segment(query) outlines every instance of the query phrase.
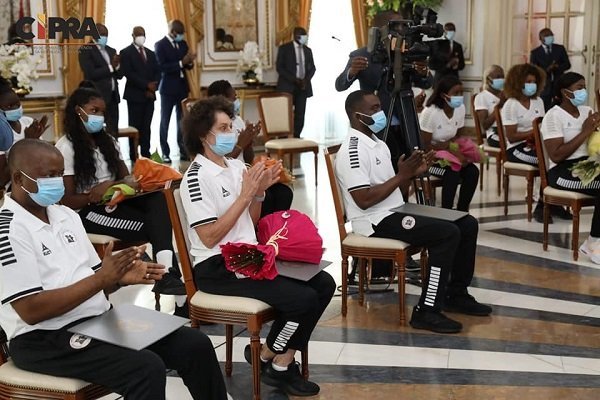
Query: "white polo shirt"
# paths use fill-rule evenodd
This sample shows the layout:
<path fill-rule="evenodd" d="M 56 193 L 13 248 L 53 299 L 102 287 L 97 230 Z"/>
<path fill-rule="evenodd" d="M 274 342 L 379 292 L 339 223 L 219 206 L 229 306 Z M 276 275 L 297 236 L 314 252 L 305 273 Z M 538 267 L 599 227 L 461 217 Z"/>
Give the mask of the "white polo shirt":
<path fill-rule="evenodd" d="M 475 111 L 484 110 L 488 111 L 488 115 L 493 115 L 495 107 L 499 104 L 500 100 L 496 95 L 489 91 L 490 90 L 485 89 L 479 93 L 475 96 L 474 105 Z M 494 134 L 494 129 L 491 129 L 497 126 L 495 120 L 490 127 L 486 132 L 486 137 L 490 138 L 489 137 Z"/>
<path fill-rule="evenodd" d="M 115 180 L 116 178 L 109 170 L 107 161 L 105 160 L 104 156 L 98 148 L 95 148 L 94 153 L 96 171 L 95 175 L 96 183 L 84 188 L 77 188 L 77 193 L 86 193 L 96 184 L 111 180 Z M 71 142 L 66 135 L 61 137 L 55 145 L 56 148 L 60 151 L 64 158 L 64 176 L 71 176 L 75 175 L 74 167 L 75 161 L 74 150 L 72 142 Z M 118 142 L 114 140 L 115 146 L 119 155 L 119 159 L 122 160 L 120 149 Z"/>
<path fill-rule="evenodd" d="M 421 113 L 419 119 L 421 130 L 432 133 L 432 144 L 448 141 L 449 140 L 456 136 L 458 130 L 464 126 L 465 120 L 465 107 L 464 104 L 454 110 L 452 117 L 448 118 L 443 109 L 439 108 L 434 105 L 425 108 Z"/>
<path fill-rule="evenodd" d="M 582 130 L 583 124 L 588 117 L 590 112 L 592 112 L 592 108 L 585 106 L 578 106 L 579 117 L 575 118 L 561 107 L 557 105 L 550 109 L 543 119 L 541 126 L 541 135 L 544 140 L 559 138 L 563 138 L 565 143 L 569 142 L 575 138 Z M 584 141 L 566 160 L 588 156 L 587 145 L 587 141 Z M 556 165 L 548 156 L 548 170 Z"/>
<path fill-rule="evenodd" d="M 376 225 L 386 217 L 392 214 L 390 209 L 403 205 L 404 201 L 399 188 L 395 189 L 387 198 L 365 210 L 361 209 L 355 202 L 351 195 L 352 191 L 371 187 L 385 182 L 395 175 L 391 160 L 390 151 L 386 144 L 372 134 L 370 138 L 363 133 L 351 128 L 347 136 L 342 143 L 335 161 L 335 174 L 341 189 L 347 217 L 351 222 L 353 231 L 358 234 L 369 236 L 374 233 L 372 225 Z"/>
<path fill-rule="evenodd" d="M 245 164 L 236 159 L 226 159 L 227 168 L 221 167 L 200 154 L 195 157 L 184 175 L 180 187 L 182 201 L 189 225 L 187 230 L 191 245 L 190 251 L 195 265 L 213 256 L 221 253 L 219 245 L 229 242 L 241 242 L 251 244 L 257 243 L 254 225 L 247 207 L 234 226 L 221 240 L 218 244 L 211 248 L 206 247 L 198 235 L 194 228 L 198 226 L 214 222 L 228 211 L 241 192 L 243 172 L 247 169 Z"/>
<path fill-rule="evenodd" d="M 526 132 L 532 130 L 533 120 L 539 117 L 543 117 L 545 114 L 544 104 L 542 99 L 538 97 L 530 99 L 530 105 L 529 109 L 525 108 L 516 98 L 509 98 L 505 103 L 501 111 L 502 122 L 504 126 L 517 125 L 517 132 Z M 508 138 L 506 139 L 508 149 L 514 147 L 525 141 L 509 142 Z"/>
<path fill-rule="evenodd" d="M 111 307 L 102 290 L 70 311 L 60 316 L 43 321 L 35 325 L 29 325 L 22 320 L 12 306 L 11 302 L 45 290 L 64 288 L 94 274 L 101 266 L 101 262 L 87 236 L 78 214 L 65 206 L 55 205 L 46 207 L 50 224 L 43 222 L 6 195 L 3 206 L 0 210 L 0 324 L 6 333 L 9 340 L 19 335 L 36 330 L 55 330 L 80 319 L 101 314 Z"/>

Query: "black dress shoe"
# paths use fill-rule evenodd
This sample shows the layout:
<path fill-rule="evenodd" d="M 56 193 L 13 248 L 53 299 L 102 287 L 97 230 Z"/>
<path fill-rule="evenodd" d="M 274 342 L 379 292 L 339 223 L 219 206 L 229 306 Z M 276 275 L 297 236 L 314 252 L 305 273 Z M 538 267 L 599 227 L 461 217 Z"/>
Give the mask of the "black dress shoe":
<path fill-rule="evenodd" d="M 168 156 L 164 156 L 162 157 L 163 163 L 167 164 L 171 164 L 172 162 L 171 158 Z"/>
<path fill-rule="evenodd" d="M 161 280 L 156 281 L 152 291 L 164 295 L 186 295 L 185 286 L 181 280 L 175 277 L 171 273 L 167 273 L 163 275 Z"/>
<path fill-rule="evenodd" d="M 300 372 L 298 363 L 294 362 L 289 364 L 286 371 L 277 371 L 273 368 L 272 363 L 268 363 L 268 364 L 261 375 L 261 381 L 267 385 L 276 387 L 294 396 L 314 396 L 318 394 L 321 388 L 314 382 L 304 380 Z"/>

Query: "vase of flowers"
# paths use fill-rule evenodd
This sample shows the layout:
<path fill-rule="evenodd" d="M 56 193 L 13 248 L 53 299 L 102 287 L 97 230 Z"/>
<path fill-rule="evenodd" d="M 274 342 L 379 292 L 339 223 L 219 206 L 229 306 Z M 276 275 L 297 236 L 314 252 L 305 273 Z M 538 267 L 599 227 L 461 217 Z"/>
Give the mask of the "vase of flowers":
<path fill-rule="evenodd" d="M 16 93 L 21 96 L 28 94 L 32 90 L 31 82 L 38 79 L 37 66 L 41 61 L 37 55 L 32 55 L 30 47 L 17 44 L 13 45 L 0 45 L 0 76 L 11 82 Z"/>
<path fill-rule="evenodd" d="M 372 18 L 377 14 L 389 11 L 399 12 L 403 14 L 406 7 L 409 3 L 415 6 L 420 6 L 426 8 L 438 9 L 444 0 L 372 0 L 365 0 L 365 4 L 368 17 Z"/>
<path fill-rule="evenodd" d="M 249 41 L 245 43 L 243 50 L 239 52 L 239 56 L 237 66 L 237 72 L 241 77 L 245 84 L 250 85 L 256 85 L 262 81 L 263 71 L 264 53 L 260 51 L 257 42 Z"/>

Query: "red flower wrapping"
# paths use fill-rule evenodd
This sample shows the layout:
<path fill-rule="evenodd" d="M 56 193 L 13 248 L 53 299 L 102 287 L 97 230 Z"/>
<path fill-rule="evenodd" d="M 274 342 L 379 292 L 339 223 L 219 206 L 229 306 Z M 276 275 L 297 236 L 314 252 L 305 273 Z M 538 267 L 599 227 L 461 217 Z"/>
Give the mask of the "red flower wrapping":
<path fill-rule="evenodd" d="M 247 244 L 248 243 L 233 243 L 229 242 L 220 246 L 227 270 L 244 275 L 254 280 L 259 280 L 266 279 L 271 280 L 275 278 L 278 274 L 275 264 L 275 249 L 271 246 Z"/>
<path fill-rule="evenodd" d="M 289 261 L 295 261 L 316 264 L 320 263 L 323 253 L 323 242 L 316 227 L 310 218 L 306 215 L 296 210 L 287 210 L 273 213 L 262 218 L 258 223 L 258 232 L 257 234 L 259 243 L 271 246 L 275 248 L 275 254 L 278 259 Z"/>

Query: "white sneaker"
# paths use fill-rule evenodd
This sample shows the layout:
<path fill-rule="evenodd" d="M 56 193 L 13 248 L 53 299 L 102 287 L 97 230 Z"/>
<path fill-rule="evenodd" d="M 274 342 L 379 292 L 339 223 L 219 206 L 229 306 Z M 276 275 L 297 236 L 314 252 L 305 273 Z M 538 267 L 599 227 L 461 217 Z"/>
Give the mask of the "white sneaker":
<path fill-rule="evenodd" d="M 580 247 L 579 250 L 582 253 L 590 257 L 591 261 L 596 264 L 600 264 L 600 238 L 596 238 L 588 237 Z"/>

